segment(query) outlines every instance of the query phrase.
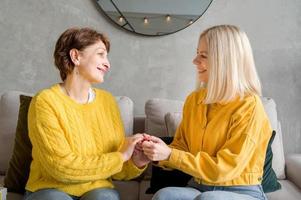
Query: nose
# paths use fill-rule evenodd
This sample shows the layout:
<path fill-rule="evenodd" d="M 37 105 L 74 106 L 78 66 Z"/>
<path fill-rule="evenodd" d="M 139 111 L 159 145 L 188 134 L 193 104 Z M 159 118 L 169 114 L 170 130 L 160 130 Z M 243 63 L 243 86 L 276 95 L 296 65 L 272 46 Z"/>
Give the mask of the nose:
<path fill-rule="evenodd" d="M 198 54 L 193 60 L 193 64 L 197 66 L 201 64 L 201 62 L 199 58 L 198 59 Z"/>
<path fill-rule="evenodd" d="M 110 67 L 110 63 L 108 59 L 109 58 L 106 58 L 104 63 L 103 64 L 104 67 L 108 69 L 110 69 L 111 65 Z"/>

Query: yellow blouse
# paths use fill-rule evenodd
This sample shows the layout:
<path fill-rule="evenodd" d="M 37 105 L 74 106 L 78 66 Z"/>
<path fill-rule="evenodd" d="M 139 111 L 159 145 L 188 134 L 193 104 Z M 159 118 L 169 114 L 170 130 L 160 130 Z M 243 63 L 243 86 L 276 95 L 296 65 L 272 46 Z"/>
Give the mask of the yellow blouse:
<path fill-rule="evenodd" d="M 238 185 L 255 185 L 261 183 L 266 152 L 267 145 L 271 135 L 272 131 L 269 121 L 261 101 L 259 97 L 255 95 L 249 95 L 242 99 L 238 98 L 229 103 L 223 104 L 211 104 L 210 106 L 203 103 L 206 93 L 206 89 L 202 89 L 192 93 L 186 100 L 183 111 L 183 118 L 178 128 L 174 139 L 170 146 L 172 150 L 169 160 L 159 162 L 163 166 L 173 168 L 183 171 L 193 176 L 197 182 L 207 185 L 221 185 L 225 186 Z"/>

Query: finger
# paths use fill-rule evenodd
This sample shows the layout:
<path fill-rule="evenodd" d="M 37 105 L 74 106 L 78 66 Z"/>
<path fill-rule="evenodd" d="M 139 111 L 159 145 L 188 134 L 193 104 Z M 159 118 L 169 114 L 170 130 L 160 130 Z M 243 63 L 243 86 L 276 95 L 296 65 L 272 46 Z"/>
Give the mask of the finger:
<path fill-rule="evenodd" d="M 156 143 L 162 143 L 163 142 L 164 143 L 160 138 L 153 136 L 152 137 L 151 135 L 150 140 Z"/>
<path fill-rule="evenodd" d="M 141 134 L 145 137 L 149 138 L 150 137 L 152 136 L 146 133 Z"/>
<path fill-rule="evenodd" d="M 154 143 L 150 141 L 145 141 L 142 143 L 142 147 L 145 148 L 154 148 Z"/>
<path fill-rule="evenodd" d="M 143 149 L 143 147 L 141 145 L 137 144 L 136 143 L 135 149 L 138 149 L 136 150 L 142 151 Z"/>
<path fill-rule="evenodd" d="M 143 139 L 143 135 L 141 134 L 136 134 L 132 136 L 132 138 L 142 140 Z"/>
<path fill-rule="evenodd" d="M 145 153 L 145 154 L 149 160 L 153 160 L 154 158 L 153 154 L 151 154 Z"/>

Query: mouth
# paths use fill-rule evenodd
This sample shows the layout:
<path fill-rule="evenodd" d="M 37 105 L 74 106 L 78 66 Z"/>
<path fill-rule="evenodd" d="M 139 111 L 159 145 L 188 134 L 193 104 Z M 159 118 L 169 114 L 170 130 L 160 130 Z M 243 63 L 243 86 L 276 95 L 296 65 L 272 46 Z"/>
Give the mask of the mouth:
<path fill-rule="evenodd" d="M 204 69 L 206 70 L 198 70 L 198 73 L 201 74 L 206 72 L 208 70 Z"/>
<path fill-rule="evenodd" d="M 104 73 L 107 73 L 108 71 L 108 69 L 104 68 L 97 67 L 98 70 Z"/>

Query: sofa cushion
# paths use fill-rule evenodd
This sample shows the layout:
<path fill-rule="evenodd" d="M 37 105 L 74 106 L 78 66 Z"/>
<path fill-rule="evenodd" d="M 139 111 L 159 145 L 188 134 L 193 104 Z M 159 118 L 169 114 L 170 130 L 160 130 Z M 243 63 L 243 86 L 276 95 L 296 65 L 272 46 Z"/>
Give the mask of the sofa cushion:
<path fill-rule="evenodd" d="M 282 133 L 281 126 L 279 122 L 277 117 L 277 113 L 276 104 L 273 99 L 269 98 L 261 98 L 262 100 L 263 105 L 271 124 L 273 130 L 276 130 L 277 133 L 275 137 L 274 141 L 272 145 L 273 157 L 273 168 L 276 174 L 278 179 L 285 179 L 285 162 L 283 144 Z"/>
<path fill-rule="evenodd" d="M 146 116 L 145 123 L 145 129 L 146 133 L 160 137 L 161 136 L 168 136 L 167 133 L 167 129 L 165 125 L 164 118 L 165 114 L 168 112 L 182 112 L 183 102 L 184 101 L 182 101 L 163 99 L 154 98 L 147 101 L 145 105 L 145 112 Z"/>
<path fill-rule="evenodd" d="M 272 151 L 271 146 L 274 140 L 276 133 L 277 132 L 273 131 L 271 138 L 270 138 L 266 152 L 266 155 L 264 165 L 264 170 L 262 184 L 261 182 L 264 192 L 267 193 L 272 192 L 280 189 L 281 187 L 280 183 L 277 181 L 277 177 L 272 167 L 273 152 Z"/>
<path fill-rule="evenodd" d="M 280 122 L 278 122 L 277 131 L 273 144 L 272 143 L 273 158 L 272 162 L 273 168 L 276 174 L 277 178 L 282 180 L 286 178 L 285 171 L 285 160 L 283 143 L 281 126 Z"/>
<path fill-rule="evenodd" d="M 124 96 L 115 96 L 115 98 L 119 107 L 120 113 L 123 123 L 125 132 L 127 136 L 129 136 L 133 134 L 134 116 L 134 104 L 132 100 L 128 97 Z"/>
<path fill-rule="evenodd" d="M 174 112 L 172 113 L 168 112 L 164 117 L 165 122 L 167 130 L 169 136 L 174 136 L 174 135 L 176 132 L 176 130 L 182 119 L 182 113 L 178 112 Z"/>
<path fill-rule="evenodd" d="M 120 196 L 122 200 L 138 200 L 139 198 L 139 182 L 135 181 L 113 181 L 114 184 L 116 189 L 119 193 Z"/>
<path fill-rule="evenodd" d="M 282 199 L 291 200 L 300 200 L 301 198 L 301 189 L 297 187 L 293 183 L 288 180 L 281 180 L 279 181 L 281 185 L 281 190 L 277 190 L 277 191 L 271 193 L 267 193 L 267 196 L 269 200 L 284 200 Z"/>
<path fill-rule="evenodd" d="M 20 95 L 20 106 L 19 111 L 18 120 L 15 137 L 15 142 L 12 156 L 9 163 L 9 167 L 4 181 L 4 185 L 8 190 L 10 192 L 14 192 L 23 194 L 25 191 L 25 186 L 29 176 L 30 166 L 32 159 L 31 154 L 32 146 L 28 135 L 27 116 L 28 111 L 30 103 L 32 98 L 29 96 Z"/>
<path fill-rule="evenodd" d="M 1 95 L 0 106 L 0 143 L 1 141 L 0 150 L 0 174 L 4 175 L 7 170 L 8 166 L 9 160 L 12 154 L 14 143 L 15 134 L 18 116 L 19 104 L 19 96 L 22 92 L 14 91 L 10 91 Z M 29 95 L 25 93 L 24 93 L 22 94 Z"/>
<path fill-rule="evenodd" d="M 147 194 L 146 192 L 150 186 L 150 181 L 148 180 L 143 180 L 140 182 L 140 186 L 139 199 L 142 200 L 151 200 L 153 196 L 153 194 Z"/>

